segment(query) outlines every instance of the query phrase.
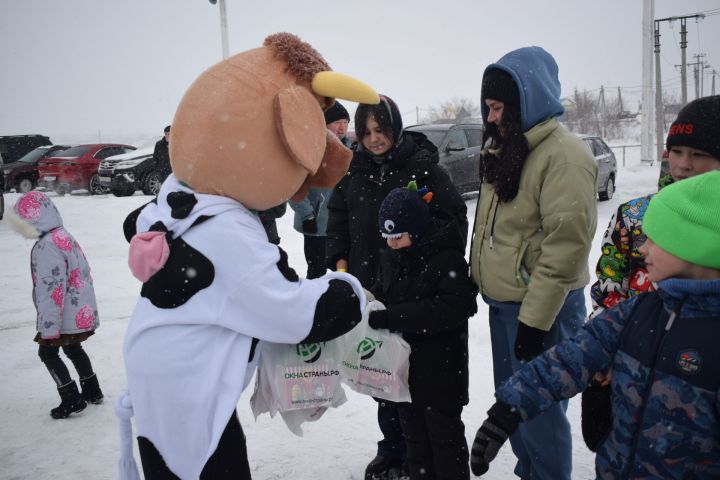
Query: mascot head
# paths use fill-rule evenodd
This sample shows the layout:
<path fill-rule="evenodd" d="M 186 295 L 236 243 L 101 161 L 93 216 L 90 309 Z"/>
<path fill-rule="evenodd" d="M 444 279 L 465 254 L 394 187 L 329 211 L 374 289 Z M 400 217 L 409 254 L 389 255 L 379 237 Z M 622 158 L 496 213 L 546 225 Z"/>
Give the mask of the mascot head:
<path fill-rule="evenodd" d="M 372 104 L 379 104 L 379 97 L 373 89 L 350 77 L 332 71 L 320 54 L 297 37 L 287 33 L 277 33 L 266 38 L 262 47 L 238 54 L 209 68 L 191 85 L 179 104 L 172 125 L 170 144 L 170 157 L 174 175 L 199 193 L 214 194 L 233 198 L 248 208 L 262 210 L 278 205 L 291 198 L 297 200 L 304 198 L 310 187 L 331 188 L 346 173 L 352 154 L 326 127 L 323 111 L 331 106 L 337 98 Z"/>

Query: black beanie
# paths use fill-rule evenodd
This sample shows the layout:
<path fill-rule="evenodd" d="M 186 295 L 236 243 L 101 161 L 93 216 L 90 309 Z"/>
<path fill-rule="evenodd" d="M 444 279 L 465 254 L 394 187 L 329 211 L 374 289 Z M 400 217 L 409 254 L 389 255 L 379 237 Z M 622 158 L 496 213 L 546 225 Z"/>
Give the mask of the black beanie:
<path fill-rule="evenodd" d="M 673 146 L 684 146 L 702 150 L 720 161 L 720 95 L 716 95 L 697 99 L 687 104 L 680 112 L 670 128 L 666 142 L 666 147 L 669 152 Z"/>
<path fill-rule="evenodd" d="M 417 191 L 415 184 L 411 181 L 411 188 L 394 188 L 384 199 L 379 209 L 378 220 L 379 227 L 383 238 L 398 238 L 404 233 L 408 233 L 411 237 L 418 238 L 422 236 L 431 225 L 432 221 L 430 210 L 422 196 L 427 194 L 427 189 Z"/>
<path fill-rule="evenodd" d="M 337 101 L 327 109 L 324 113 L 326 125 L 327 125 L 341 119 L 350 120 L 350 116 L 344 106 Z"/>
<path fill-rule="evenodd" d="M 510 74 L 504 70 L 497 68 L 492 68 L 486 72 L 482 80 L 481 95 L 481 101 L 483 102 L 487 99 L 491 99 L 515 106 L 519 105 L 519 92 L 518 87 Z"/>

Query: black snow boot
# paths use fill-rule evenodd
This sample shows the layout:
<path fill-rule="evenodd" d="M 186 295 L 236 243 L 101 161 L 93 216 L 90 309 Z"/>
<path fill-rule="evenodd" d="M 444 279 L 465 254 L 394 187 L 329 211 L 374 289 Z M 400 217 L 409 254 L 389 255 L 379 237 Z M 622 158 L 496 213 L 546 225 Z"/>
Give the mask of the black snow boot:
<path fill-rule="evenodd" d="M 102 404 L 104 396 L 99 386 L 99 382 L 95 373 L 93 375 L 89 377 L 84 379 L 80 379 L 80 383 L 82 391 L 81 395 L 85 402 L 95 404 Z"/>
<path fill-rule="evenodd" d="M 75 381 L 71 381 L 71 382 L 58 388 L 58 391 L 61 398 L 61 404 L 49 412 L 53 419 L 58 419 L 67 418 L 70 414 L 79 412 L 85 409 L 87 405 L 80 395 Z"/>
<path fill-rule="evenodd" d="M 407 468 L 400 459 L 382 455 L 378 455 L 367 465 L 365 473 L 365 480 L 399 480 L 407 477 Z"/>

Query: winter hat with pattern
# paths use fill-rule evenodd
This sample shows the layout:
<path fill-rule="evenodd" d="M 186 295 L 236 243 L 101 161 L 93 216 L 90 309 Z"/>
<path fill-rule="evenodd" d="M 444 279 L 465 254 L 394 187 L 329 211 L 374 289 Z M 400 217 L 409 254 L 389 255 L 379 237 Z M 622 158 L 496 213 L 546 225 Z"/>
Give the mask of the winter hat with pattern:
<path fill-rule="evenodd" d="M 324 111 L 325 123 L 327 125 L 341 119 L 350 120 L 350 116 L 344 106 L 337 101 L 336 100 L 334 104 Z"/>
<path fill-rule="evenodd" d="M 427 188 L 419 192 L 413 180 L 407 188 L 395 188 L 384 199 L 379 210 L 378 221 L 381 234 L 383 238 L 399 238 L 403 233 L 407 233 L 414 238 L 419 238 L 426 232 L 431 225 L 432 220 L 430 210 L 424 198 L 428 198 Z"/>
<path fill-rule="evenodd" d="M 679 113 L 669 130 L 666 145 L 668 151 L 675 146 L 684 146 L 698 149 L 706 152 L 720 161 L 720 95 L 716 95 L 697 99 L 687 104 Z"/>
<path fill-rule="evenodd" d="M 643 230 L 649 239 L 666 251 L 688 262 L 710 268 L 720 269 L 720 171 L 713 171 L 671 184 L 661 190 L 652 198 L 643 218 Z"/>

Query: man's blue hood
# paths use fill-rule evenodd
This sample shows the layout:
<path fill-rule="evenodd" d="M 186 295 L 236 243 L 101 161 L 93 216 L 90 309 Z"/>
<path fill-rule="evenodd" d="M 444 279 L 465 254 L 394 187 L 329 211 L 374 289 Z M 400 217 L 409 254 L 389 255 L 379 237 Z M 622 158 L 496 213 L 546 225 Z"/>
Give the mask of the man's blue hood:
<path fill-rule="evenodd" d="M 525 132 L 544 120 L 564 114 L 564 109 L 559 99 L 561 90 L 558 74 L 558 67 L 553 57 L 541 47 L 532 46 L 518 49 L 506 54 L 496 63 L 489 65 L 485 70 L 483 77 L 492 69 L 500 69 L 510 74 L 519 88 L 521 123 L 522 130 Z M 481 107 L 483 121 L 486 126 L 489 109 L 483 100 Z"/>

